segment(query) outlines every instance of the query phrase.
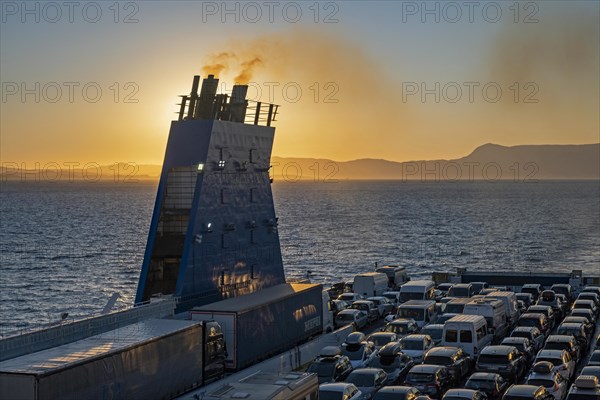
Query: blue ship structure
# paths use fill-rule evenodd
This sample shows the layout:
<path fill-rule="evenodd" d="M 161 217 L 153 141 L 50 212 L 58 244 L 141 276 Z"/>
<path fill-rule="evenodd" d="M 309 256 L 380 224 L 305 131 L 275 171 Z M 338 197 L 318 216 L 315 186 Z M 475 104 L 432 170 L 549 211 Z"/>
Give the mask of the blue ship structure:
<path fill-rule="evenodd" d="M 152 219 L 135 301 L 137 303 L 145 302 L 158 295 L 172 295 L 178 298 L 178 311 L 236 296 L 247 294 L 285 282 L 269 169 L 275 129 L 271 126 L 277 114 L 278 106 L 259 102 L 250 104 L 246 97 L 248 85 L 234 85 L 231 95 L 217 93 L 218 81 L 212 74 L 202 81 L 201 91 L 198 96 L 199 76 L 194 77 L 191 94 L 182 98 L 178 121 L 172 121 Z"/>

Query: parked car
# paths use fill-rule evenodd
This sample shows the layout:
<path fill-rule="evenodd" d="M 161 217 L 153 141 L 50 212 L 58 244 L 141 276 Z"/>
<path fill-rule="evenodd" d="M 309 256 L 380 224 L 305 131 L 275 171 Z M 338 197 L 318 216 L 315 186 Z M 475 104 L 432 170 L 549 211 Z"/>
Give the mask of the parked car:
<path fill-rule="evenodd" d="M 335 346 L 326 346 L 321 351 L 319 356 L 308 365 L 307 372 L 318 374 L 317 375 L 319 383 L 324 383 L 342 381 L 349 375 L 352 370 L 352 366 L 348 357 L 341 355 L 341 352 L 339 348 Z"/>
<path fill-rule="evenodd" d="M 589 342 L 589 337 L 585 330 L 585 327 L 583 323 L 564 323 L 559 325 L 557 329 L 556 334 L 563 335 L 570 335 L 575 337 L 579 344 L 582 349 L 587 349 Z"/>
<path fill-rule="evenodd" d="M 442 347 L 435 347 L 429 350 L 425 355 L 423 362 L 424 364 L 439 365 L 446 367 L 455 384 L 459 384 L 463 379 L 470 375 L 474 368 L 473 361 L 462 349 L 455 347 L 446 346 Z"/>
<path fill-rule="evenodd" d="M 349 374 L 345 381 L 354 385 L 362 392 L 365 399 L 371 399 L 374 394 L 386 384 L 388 380 L 387 375 L 382 369 L 374 368 L 362 368 L 353 371 Z"/>
<path fill-rule="evenodd" d="M 536 353 L 534 346 L 527 338 L 519 337 L 508 337 L 503 339 L 503 340 L 500 344 L 502 345 L 513 346 L 517 348 L 524 356 L 526 360 L 526 365 L 529 366 L 533 361 L 535 357 Z"/>
<path fill-rule="evenodd" d="M 348 302 L 350 305 L 355 301 L 364 299 L 365 298 L 361 295 L 356 293 L 343 293 L 336 299 L 341 300 Z"/>
<path fill-rule="evenodd" d="M 549 327 L 550 332 L 559 321 L 552 307 L 544 305 L 533 305 L 528 308 L 527 313 L 541 313 L 545 315 L 548 321 Z"/>
<path fill-rule="evenodd" d="M 347 309 L 339 312 L 336 316 L 334 320 L 334 324 L 336 328 L 338 328 L 346 325 L 353 324 L 356 329 L 362 329 L 366 326 L 368 321 L 366 312 L 354 309 Z"/>
<path fill-rule="evenodd" d="M 477 390 L 467 389 L 450 389 L 443 395 L 443 400 L 487 400 L 487 396 L 484 393 Z"/>
<path fill-rule="evenodd" d="M 385 345 L 391 342 L 397 342 L 400 338 L 395 333 L 391 332 L 376 332 L 369 335 L 367 340 L 374 344 L 376 349 L 378 350 Z"/>
<path fill-rule="evenodd" d="M 350 304 L 346 301 L 342 300 L 336 300 L 331 300 L 331 307 L 334 317 L 341 311 L 349 308 Z"/>
<path fill-rule="evenodd" d="M 361 332 L 350 333 L 341 347 L 341 354 L 345 356 L 349 359 L 353 369 L 364 367 L 376 354 L 376 350 L 374 344 L 366 340 L 366 335 Z"/>
<path fill-rule="evenodd" d="M 540 296 L 538 300 L 537 305 L 546 306 L 550 306 L 553 310 L 556 315 L 557 321 L 560 321 L 565 315 L 566 309 L 565 305 L 561 299 L 561 297 L 557 296 L 555 292 L 551 290 L 544 290 Z"/>
<path fill-rule="evenodd" d="M 442 283 L 437 286 L 437 291 L 438 289 L 441 293 L 442 297 L 446 297 L 448 292 L 450 289 L 454 284 L 450 283 Z"/>
<path fill-rule="evenodd" d="M 545 338 L 539 330 L 538 328 L 534 327 L 516 327 L 511 333 L 510 337 L 523 337 L 529 339 L 534 345 L 536 353 L 543 347 Z"/>
<path fill-rule="evenodd" d="M 600 286 L 587 286 L 581 291 L 582 293 L 589 292 L 590 292 L 598 294 L 600 297 Z"/>
<path fill-rule="evenodd" d="M 474 296 L 472 284 L 468 283 L 455 283 L 448 291 L 445 297 L 466 298 L 470 298 L 473 294 Z"/>
<path fill-rule="evenodd" d="M 589 375 L 597 377 L 600 383 L 600 366 L 585 366 L 581 371 L 579 375 Z"/>
<path fill-rule="evenodd" d="M 404 337 L 400 340 L 400 344 L 404 353 L 408 355 L 414 359 L 417 364 L 423 361 L 423 358 L 426 352 L 433 347 L 433 342 L 430 336 L 421 334 L 412 334 Z"/>
<path fill-rule="evenodd" d="M 371 359 L 367 364 L 367 367 L 384 369 L 388 377 L 388 384 L 394 384 L 403 382 L 411 368 L 415 365 L 414 360 L 409 356 L 401 352 L 401 346 L 397 343 L 388 343 L 379 350 L 376 356 Z"/>
<path fill-rule="evenodd" d="M 398 318 L 400 319 L 395 319 L 388 323 L 386 325 L 381 331 L 396 333 L 400 338 L 410 334 L 416 333 L 419 331 L 419 327 L 414 319 Z"/>
<path fill-rule="evenodd" d="M 476 372 L 494 372 L 499 374 L 505 379 L 511 382 L 516 383 L 525 374 L 527 363 L 525 358 L 515 346 L 495 345 L 484 347 L 480 354 L 476 364 Z"/>
<path fill-rule="evenodd" d="M 583 324 L 585 335 L 586 337 L 590 337 L 593 332 L 595 328 L 595 326 L 586 318 L 582 316 L 567 316 L 562 322 L 562 324 L 570 323 Z"/>
<path fill-rule="evenodd" d="M 594 302 L 597 308 L 600 307 L 600 297 L 597 293 L 591 292 L 583 292 L 578 295 L 577 300 L 590 300 Z"/>
<path fill-rule="evenodd" d="M 546 341 L 544 349 L 551 350 L 567 350 L 573 359 L 578 360 L 582 354 L 582 350 L 578 343 L 574 337 L 570 335 L 550 335 Z"/>
<path fill-rule="evenodd" d="M 417 388 L 409 386 L 385 386 L 377 392 L 374 396 L 372 400 L 415 400 L 420 394 Z"/>
<path fill-rule="evenodd" d="M 400 292 L 398 291 L 386 291 L 381 295 L 389 299 L 391 303 L 396 307 L 400 304 Z"/>
<path fill-rule="evenodd" d="M 485 289 L 489 287 L 489 284 L 486 282 L 471 282 L 471 283 L 473 290 L 473 295 L 475 295 L 479 294 L 482 289 Z"/>
<path fill-rule="evenodd" d="M 436 324 L 442 324 L 442 325 L 447 321 L 456 316 L 460 314 L 454 313 L 442 313 L 444 314 L 440 315 L 436 321 Z"/>
<path fill-rule="evenodd" d="M 383 296 L 374 296 L 372 297 L 368 297 L 367 300 L 374 302 L 378 310 L 379 314 L 379 318 L 382 318 L 391 313 L 393 312 L 394 306 L 387 297 Z"/>
<path fill-rule="evenodd" d="M 566 397 L 569 385 L 567 380 L 564 379 L 561 374 L 554 370 L 552 363 L 544 361 L 535 364 L 525 383 L 528 385 L 541 386 L 545 387 L 553 396 L 555 400 L 562 400 Z"/>
<path fill-rule="evenodd" d="M 432 339 L 434 343 L 435 346 L 439 346 L 441 344 L 443 335 L 444 325 L 442 324 L 427 324 L 421 331 L 422 334 L 429 335 Z"/>
<path fill-rule="evenodd" d="M 369 323 L 373 323 L 379 319 L 379 312 L 374 302 L 367 300 L 355 300 L 349 308 L 363 311 L 367 313 L 367 318 Z"/>
<path fill-rule="evenodd" d="M 600 385 L 599 380 L 595 376 L 585 375 L 580 375 L 575 381 L 571 387 L 568 393 L 566 400 L 598 400 L 600 397 Z"/>
<path fill-rule="evenodd" d="M 407 376 L 405 383 L 418 389 L 422 394 L 426 394 L 439 399 L 442 397 L 444 392 L 451 387 L 452 381 L 445 367 L 437 365 L 422 364 L 412 367 Z"/>
<path fill-rule="evenodd" d="M 545 361 L 549 362 L 553 364 L 553 370 L 561 374 L 565 380 L 570 381 L 574 377 L 576 365 L 576 362 L 573 360 L 568 352 L 564 350 L 543 350 L 545 349 L 539 351 L 535 359 L 534 363 L 537 363 L 541 361 Z"/>
<path fill-rule="evenodd" d="M 516 296 L 517 300 L 522 301 L 524 304 L 526 308 L 536 303 L 535 302 L 533 297 L 534 296 L 529 293 L 516 293 Z"/>
<path fill-rule="evenodd" d="M 582 317 L 586 319 L 588 323 L 592 324 L 590 325 L 595 325 L 597 319 L 596 317 L 591 310 L 582 308 L 577 308 L 579 309 L 572 309 L 569 314 L 569 316 Z"/>
<path fill-rule="evenodd" d="M 506 392 L 502 398 L 502 400 L 554 400 L 554 397 L 548 391 L 545 387 L 541 386 L 527 385 L 512 385 Z"/>
<path fill-rule="evenodd" d="M 539 284 L 527 284 L 523 285 L 520 292 L 523 293 L 528 293 L 532 295 L 534 299 L 534 301 L 538 301 L 537 300 L 540 295 L 542 291 L 542 286 Z"/>
<path fill-rule="evenodd" d="M 580 309 L 586 309 L 591 311 L 594 316 L 595 319 L 598 314 L 598 309 L 594 301 L 592 300 L 583 300 L 577 299 L 573 304 L 573 310 Z"/>
<path fill-rule="evenodd" d="M 590 366 L 600 366 L 600 350 L 594 350 L 589 360 L 587 365 Z"/>
<path fill-rule="evenodd" d="M 557 294 L 564 295 L 567 301 L 569 308 L 574 298 L 574 292 L 572 286 L 569 284 L 555 284 L 551 286 L 551 290 L 552 290 Z"/>
<path fill-rule="evenodd" d="M 548 335 L 550 330 L 550 324 L 545 314 L 539 313 L 530 313 L 528 312 L 522 315 L 521 315 L 517 322 L 517 326 L 535 327 L 539 329 L 539 330 L 544 336 L 544 337 Z"/>
<path fill-rule="evenodd" d="M 485 393 L 490 400 L 496 400 L 500 399 L 509 386 L 509 383 L 497 373 L 490 373 L 476 372 L 469 377 L 464 387 L 469 389 L 478 390 Z"/>
<path fill-rule="evenodd" d="M 321 384 L 319 387 L 319 400 L 360 400 L 364 399 L 362 392 L 354 385 L 350 383 L 330 383 L 326 384 Z"/>

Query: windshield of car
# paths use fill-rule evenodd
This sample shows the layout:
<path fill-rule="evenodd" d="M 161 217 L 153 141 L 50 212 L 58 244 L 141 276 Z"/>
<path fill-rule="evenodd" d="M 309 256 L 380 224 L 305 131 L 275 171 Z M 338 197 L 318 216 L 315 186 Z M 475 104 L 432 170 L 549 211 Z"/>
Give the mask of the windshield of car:
<path fill-rule="evenodd" d="M 395 302 L 397 299 L 397 295 L 395 294 L 383 294 L 384 298 L 385 297 L 391 301 Z"/>
<path fill-rule="evenodd" d="M 401 308 L 398 312 L 398 316 L 404 318 L 412 318 L 416 320 L 423 320 L 424 311 L 423 309 Z"/>
<path fill-rule="evenodd" d="M 369 338 L 368 341 L 373 342 L 376 346 L 380 347 L 390 342 L 390 337 L 386 336 L 381 336 L 377 335 Z"/>
<path fill-rule="evenodd" d="M 469 292 L 468 288 L 461 288 L 453 287 L 449 289 L 448 293 L 448 297 L 467 297 L 469 296 Z"/>
<path fill-rule="evenodd" d="M 479 363 L 492 364 L 506 364 L 508 363 L 508 359 L 507 355 L 485 354 L 481 354 L 479 357 L 478 361 Z"/>
<path fill-rule="evenodd" d="M 336 316 L 336 319 L 343 321 L 354 321 L 355 317 L 355 314 L 345 313 L 341 313 Z"/>
<path fill-rule="evenodd" d="M 310 364 L 307 370 L 307 372 L 314 373 L 316 373 L 318 377 L 332 377 L 334 372 L 335 364 L 333 363 L 325 363 L 315 362 Z"/>
<path fill-rule="evenodd" d="M 375 375 L 363 374 L 361 374 L 351 373 L 346 380 L 346 382 L 351 383 L 359 387 L 365 387 L 374 386 Z"/>
<path fill-rule="evenodd" d="M 429 328 L 424 328 L 421 333 L 429 335 L 432 339 L 437 340 L 442 338 L 443 333 L 443 329 Z"/>
<path fill-rule="evenodd" d="M 569 342 L 547 342 L 545 346 L 544 347 L 545 349 L 554 350 L 561 350 L 566 349 L 564 350 L 569 350 L 570 348 Z"/>
<path fill-rule="evenodd" d="M 600 361 L 600 351 L 597 351 L 593 353 L 589 361 Z"/>
<path fill-rule="evenodd" d="M 425 363 L 428 364 L 447 366 L 453 365 L 452 364 L 452 360 L 450 357 L 442 356 L 438 356 L 432 355 L 434 356 L 427 356 L 425 359 Z"/>
<path fill-rule="evenodd" d="M 573 328 L 559 327 L 557 334 L 562 335 L 566 335 L 577 336 L 580 334 L 580 330 L 577 328 Z"/>
<path fill-rule="evenodd" d="M 407 377 L 406 381 L 412 384 L 413 383 L 426 383 L 433 382 L 435 378 L 434 374 L 426 373 L 418 373 L 412 372 L 407 375 Z"/>
<path fill-rule="evenodd" d="M 516 331 L 511 334 L 511 337 L 519 337 L 531 339 L 531 335 L 532 336 L 529 332 Z"/>
<path fill-rule="evenodd" d="M 412 292 L 403 292 L 405 293 L 400 293 L 400 297 L 402 302 L 405 302 L 411 300 L 422 300 L 424 295 L 422 294 L 424 293 Z"/>
<path fill-rule="evenodd" d="M 465 304 L 455 303 L 447 303 L 444 312 L 447 313 L 461 314 L 464 310 Z"/>
<path fill-rule="evenodd" d="M 554 385 L 554 381 L 550 379 L 529 379 L 527 382 L 528 385 L 539 386 L 543 386 L 547 388 L 552 388 Z"/>
<path fill-rule="evenodd" d="M 351 360 L 362 360 L 364 355 L 365 347 L 365 346 L 361 344 L 359 345 L 350 345 L 342 346 L 341 349 L 341 354 L 346 356 Z"/>
<path fill-rule="evenodd" d="M 401 324 L 389 324 L 385 327 L 385 331 L 387 332 L 391 332 L 399 334 L 403 334 L 408 333 L 408 326 L 405 322 Z"/>
<path fill-rule="evenodd" d="M 338 297 L 339 300 L 353 301 L 354 299 L 354 294 L 350 293 L 348 294 L 343 294 Z"/>
<path fill-rule="evenodd" d="M 319 395 L 319 399 L 322 400 L 343 400 L 345 399 L 342 391 L 328 391 L 320 390 Z"/>
<path fill-rule="evenodd" d="M 404 340 L 400 342 L 402 349 L 409 350 L 423 350 L 423 341 L 419 340 Z"/>
<path fill-rule="evenodd" d="M 539 319 L 537 318 L 520 318 L 517 325 L 519 326 L 534 327 L 538 327 L 539 325 Z"/>
<path fill-rule="evenodd" d="M 489 391 L 493 390 L 497 387 L 496 386 L 494 381 L 486 380 L 473 379 L 469 379 L 466 384 L 465 387 L 466 388 L 474 390 L 478 390 Z"/>

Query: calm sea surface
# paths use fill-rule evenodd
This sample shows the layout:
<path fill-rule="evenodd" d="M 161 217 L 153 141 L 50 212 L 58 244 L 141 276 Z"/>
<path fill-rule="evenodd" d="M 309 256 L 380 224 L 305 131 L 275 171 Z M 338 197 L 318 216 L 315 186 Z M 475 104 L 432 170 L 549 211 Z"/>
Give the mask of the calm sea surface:
<path fill-rule="evenodd" d="M 314 281 L 325 282 L 351 278 L 354 274 L 372 269 L 376 263 L 406 265 L 411 276 L 427 276 L 433 271 L 454 271 L 458 266 L 498 272 L 581 269 L 590 274 L 600 274 L 600 183 L 567 181 L 527 183 L 500 182 L 424 183 L 347 181 L 336 183 L 277 183 L 273 185 L 286 276 L 304 276 L 309 269 Z M 131 304 L 134 297 L 156 193 L 156 183 L 117 184 L 113 183 L 2 183 L 0 194 L 0 334 L 57 320 L 63 311 L 75 318 L 100 311 L 113 292 L 120 292 L 122 305 Z"/>

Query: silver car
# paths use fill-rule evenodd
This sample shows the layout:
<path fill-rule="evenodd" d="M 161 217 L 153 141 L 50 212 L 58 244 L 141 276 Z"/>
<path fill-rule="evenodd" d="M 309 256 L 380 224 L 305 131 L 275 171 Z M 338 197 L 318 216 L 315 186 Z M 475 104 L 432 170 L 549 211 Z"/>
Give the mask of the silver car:
<path fill-rule="evenodd" d="M 365 399 L 371 399 L 374 394 L 386 384 L 388 380 L 387 375 L 382 369 L 372 368 L 362 368 L 353 371 L 346 379 L 345 382 L 354 384 L 362 393 Z"/>
<path fill-rule="evenodd" d="M 553 371 L 558 372 L 565 380 L 570 381 L 574 377 L 576 365 L 576 362 L 573 360 L 568 352 L 564 350 L 552 350 L 544 349 L 539 351 L 535 359 L 534 364 L 535 364 L 541 361 L 546 361 L 553 364 Z"/>
<path fill-rule="evenodd" d="M 553 363 L 543 361 L 534 364 L 532 371 L 524 384 L 545 387 L 553 396 L 555 400 L 563 400 L 567 394 L 569 384 L 558 372 L 553 370 Z"/>

